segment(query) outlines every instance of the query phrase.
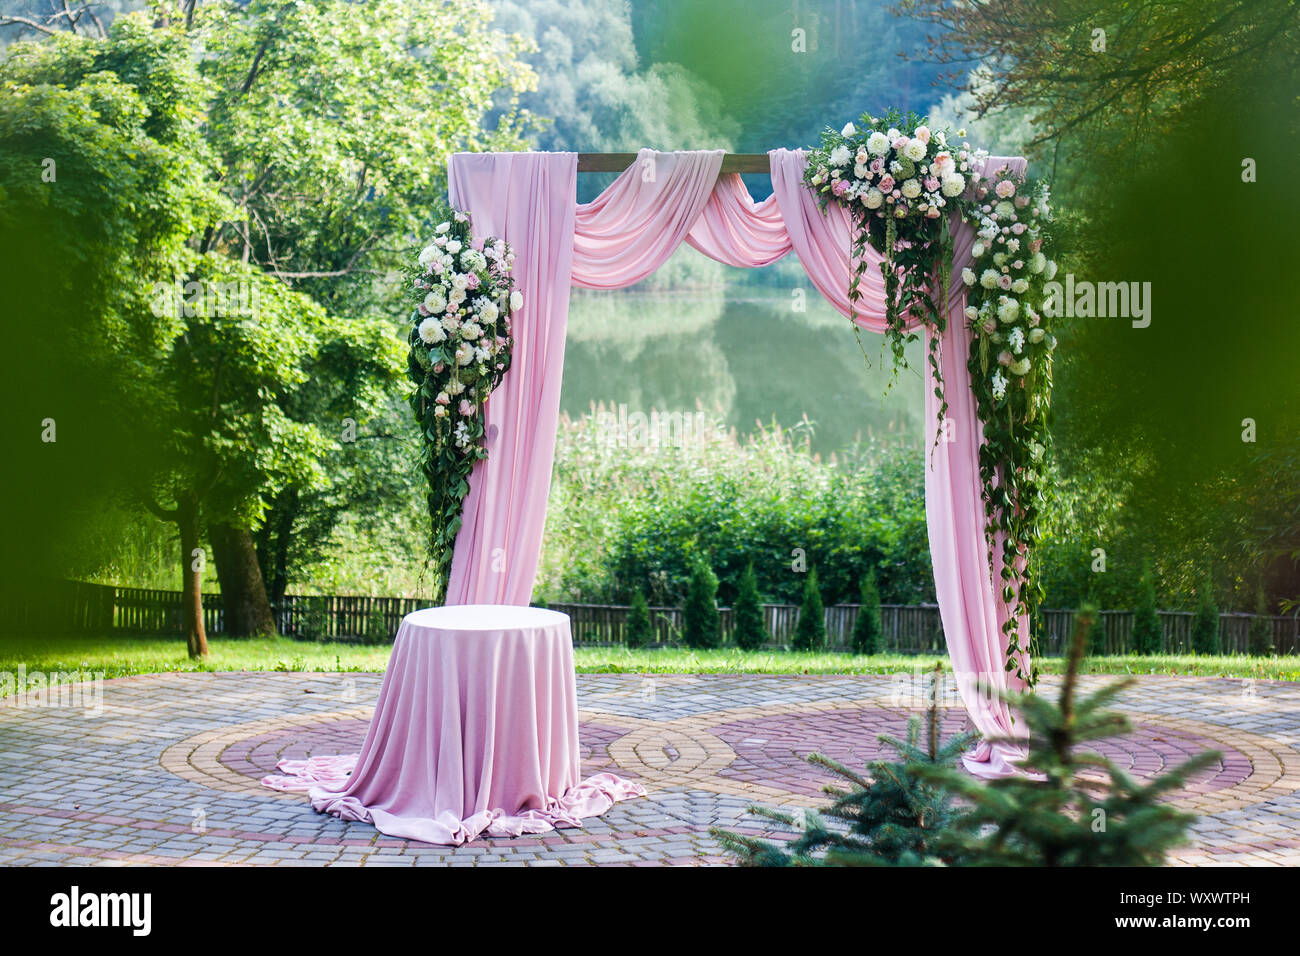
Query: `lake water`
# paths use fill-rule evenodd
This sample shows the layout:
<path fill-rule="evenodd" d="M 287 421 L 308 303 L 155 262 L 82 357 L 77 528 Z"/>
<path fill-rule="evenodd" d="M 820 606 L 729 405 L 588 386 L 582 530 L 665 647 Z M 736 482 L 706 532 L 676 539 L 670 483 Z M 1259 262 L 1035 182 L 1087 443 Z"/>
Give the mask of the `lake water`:
<path fill-rule="evenodd" d="M 673 257 L 664 275 L 627 290 L 612 292 L 572 291 L 560 410 L 573 418 L 589 411 L 595 402 L 615 410 L 623 403 L 630 413 L 715 411 L 742 435 L 752 432 L 759 423 L 795 427 L 806 417 L 813 425 L 813 450 L 825 456 L 869 436 L 909 434 L 921 441 L 924 403 L 922 342 L 909 345 L 910 370 L 903 370 L 887 395 L 890 361 L 882 351 L 884 337 L 864 332 L 865 359 L 848 321 L 825 302 L 793 261 L 768 268 L 777 271 L 755 276 L 709 263 L 691 250 Z"/>

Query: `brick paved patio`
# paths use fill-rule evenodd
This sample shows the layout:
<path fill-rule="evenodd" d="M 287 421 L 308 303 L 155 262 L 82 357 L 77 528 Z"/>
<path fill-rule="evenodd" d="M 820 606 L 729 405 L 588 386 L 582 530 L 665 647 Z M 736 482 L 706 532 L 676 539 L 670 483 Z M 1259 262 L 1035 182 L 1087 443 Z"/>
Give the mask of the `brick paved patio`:
<path fill-rule="evenodd" d="M 359 750 L 382 677 L 372 674 L 240 673 L 152 675 L 105 682 L 100 715 L 79 706 L 50 707 L 39 695 L 0 700 L 0 864 L 547 865 L 601 864 L 690 865 L 727 863 L 706 831 L 714 824 L 758 834 L 762 823 L 745 810 L 752 803 L 789 807 L 817 806 L 827 776 L 801 759 L 817 750 L 858 768 L 878 752 L 877 733 L 904 734 L 909 712 L 896 705 L 897 686 L 887 677 L 578 675 L 584 775 L 607 769 L 645 784 L 649 796 L 621 804 L 584 828 L 448 848 L 383 837 L 371 827 L 315 814 L 302 795 L 276 794 L 257 783 L 282 758 Z M 1201 815 L 1192 844 L 1170 860 L 1183 865 L 1300 865 L 1300 684 L 1146 676 L 1119 703 L 1137 724 L 1137 734 L 1098 746 L 1137 776 L 1147 776 L 1197 750 L 1210 747 L 1223 751 L 1221 763 L 1201 773 L 1176 800 Z M 945 732 L 964 727 L 964 711 L 946 710 Z"/>

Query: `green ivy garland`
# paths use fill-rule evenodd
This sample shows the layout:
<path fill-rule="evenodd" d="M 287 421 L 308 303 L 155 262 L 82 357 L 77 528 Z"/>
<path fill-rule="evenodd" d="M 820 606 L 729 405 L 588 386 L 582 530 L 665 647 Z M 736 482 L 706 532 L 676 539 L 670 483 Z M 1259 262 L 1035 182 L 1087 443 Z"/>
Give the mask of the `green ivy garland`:
<path fill-rule="evenodd" d="M 522 306 L 522 295 L 514 289 L 510 270 L 515 256 L 504 240 L 473 236 L 469 214 L 456 212 L 436 227 L 434 239 L 418 253 L 416 265 L 409 270 L 407 287 L 414 302 L 410 315 L 408 376 L 415 386 L 409 400 L 422 434 L 420 466 L 429 483 L 427 504 L 430 520 L 429 554 L 433 572 L 435 604 L 445 600 L 455 540 L 462 523 L 463 502 L 475 464 L 486 457 L 483 411 L 485 402 L 510 368 L 513 344 L 509 316 Z"/>
<path fill-rule="evenodd" d="M 809 151 L 805 180 L 824 206 L 831 201 L 845 204 L 855 226 L 849 296 L 853 320 L 867 266 L 865 255 L 868 244 L 883 256 L 880 266 L 885 288 L 886 336 L 893 358 L 894 381 L 906 364 L 905 349 L 919 334 L 905 326 L 914 318 L 930 330 L 928 355 L 942 422 L 948 413 L 940 362 L 940 337 L 946 328 L 954 251 L 949 216 L 971 223 L 980 233 L 973 251 L 976 269 L 965 269 L 961 278 L 967 290 L 966 316 L 973 339 L 969 368 L 985 441 L 979 452 L 989 554 L 1000 546 L 1004 565 L 999 592 L 1011 611 L 1004 628 L 1008 644 L 1007 668 L 1031 685 L 1037 680 L 1037 646 L 1020 647 L 1018 624 L 1027 615 L 1035 634 L 1042 591 L 1032 564 L 1033 549 L 1040 537 L 1040 509 L 1046 492 L 1045 461 L 1050 442 L 1047 419 L 1052 382 L 1051 353 L 1056 344 L 1043 313 L 1044 284 L 1057 270 L 1044 252 L 1050 215 L 1047 186 L 1012 177 L 1008 170 L 980 170 L 988 155 L 965 142 L 951 143 L 948 128 L 930 128 L 923 116 L 892 110 L 878 118 L 866 114 L 837 133 L 827 129 L 820 146 Z M 1022 653 L 1031 657 L 1031 672 L 1024 673 Z"/>

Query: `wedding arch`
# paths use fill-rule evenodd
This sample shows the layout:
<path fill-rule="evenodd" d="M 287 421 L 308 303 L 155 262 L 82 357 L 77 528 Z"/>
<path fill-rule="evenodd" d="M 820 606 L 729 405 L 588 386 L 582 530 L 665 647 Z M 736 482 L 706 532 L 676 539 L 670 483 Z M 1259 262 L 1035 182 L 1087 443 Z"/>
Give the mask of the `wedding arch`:
<path fill-rule="evenodd" d="M 446 604 L 529 604 L 542 543 L 555 444 L 570 288 L 613 289 L 630 286 L 656 271 L 683 241 L 725 265 L 748 268 L 769 265 L 793 251 L 816 289 L 837 309 L 869 332 L 898 332 L 897 306 L 890 315 L 880 253 L 865 245 L 844 205 L 823 203 L 806 182 L 810 156 L 801 150 L 775 149 L 765 156 L 730 156 L 719 150 L 662 152 L 644 149 L 635 154 L 521 153 L 457 153 L 448 166 L 450 202 L 471 217 L 475 234 L 501 238 L 515 251 L 514 281 L 525 305 L 513 316 L 513 356 L 507 373 L 483 408 L 486 459 L 477 463 L 469 481 L 447 583 Z M 983 776 L 1008 775 L 1024 754 L 1023 731 L 998 693 L 1024 689 L 1028 672 L 1029 616 L 1016 613 L 1003 575 L 1007 551 L 989 540 L 981 457 L 985 439 L 970 367 L 978 362 L 967 302 L 982 238 L 974 226 L 952 216 L 943 241 L 951 257 L 951 273 L 965 278 L 936 298 L 947 312 L 937 324 L 904 314 L 903 328 L 923 326 L 927 341 L 925 497 L 929 539 L 942 624 L 961 698 L 984 741 L 965 761 L 969 770 Z M 576 203 L 577 172 L 622 170 L 621 175 L 591 203 Z M 980 157 L 971 173 L 1024 177 L 1026 161 L 1016 157 Z M 741 172 L 770 172 L 774 193 L 756 203 L 739 177 Z"/>

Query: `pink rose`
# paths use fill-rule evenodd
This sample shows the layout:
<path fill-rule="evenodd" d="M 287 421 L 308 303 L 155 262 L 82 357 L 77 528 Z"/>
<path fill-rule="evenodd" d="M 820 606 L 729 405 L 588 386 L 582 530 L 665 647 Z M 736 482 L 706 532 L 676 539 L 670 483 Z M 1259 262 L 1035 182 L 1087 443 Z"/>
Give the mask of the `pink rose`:
<path fill-rule="evenodd" d="M 942 151 L 936 154 L 932 165 L 936 172 L 941 174 L 946 169 L 952 167 L 953 161 L 951 154 L 946 151 Z"/>
<path fill-rule="evenodd" d="M 1023 260 L 1017 260 L 1013 261 L 1012 268 L 1018 270 L 1023 269 L 1024 265 Z"/>
<path fill-rule="evenodd" d="M 442 373 L 445 369 L 444 363 L 439 362 L 433 366 L 433 371 L 436 375 Z"/>
<path fill-rule="evenodd" d="M 450 397 L 447 397 L 445 393 L 440 393 L 435 399 L 435 403 L 439 405 L 448 405 L 450 401 Z"/>
<path fill-rule="evenodd" d="M 923 143 L 929 144 L 931 137 L 931 131 L 925 126 L 918 126 L 915 131 L 915 137 Z"/>
<path fill-rule="evenodd" d="M 1042 239 L 1034 239 L 1029 244 L 1030 253 L 1036 253 L 1040 251 L 1042 244 Z"/>
<path fill-rule="evenodd" d="M 1012 280 L 1009 275 L 1003 275 L 999 278 L 998 283 L 999 287 L 1005 291 L 1011 290 Z"/>
<path fill-rule="evenodd" d="M 892 145 L 895 150 L 900 151 L 906 148 L 906 147 L 910 141 L 908 137 L 900 136 L 899 138 L 895 139 Z"/>
<path fill-rule="evenodd" d="M 995 188 L 995 191 L 998 197 L 1004 199 L 1009 198 L 1015 194 L 1015 185 L 1012 181 L 1004 179 L 998 182 Z"/>
<path fill-rule="evenodd" d="M 939 218 L 941 214 L 939 208 L 932 206 L 926 211 L 926 217 L 932 219 Z"/>
<path fill-rule="evenodd" d="M 473 404 L 468 400 L 462 399 L 458 406 L 458 412 L 463 417 L 472 417 L 475 410 Z"/>
<path fill-rule="evenodd" d="M 872 172 L 879 173 L 883 171 L 884 167 L 883 159 L 877 158 L 870 163 L 870 169 Z"/>
<path fill-rule="evenodd" d="M 841 197 L 849 190 L 849 184 L 847 180 L 837 180 L 831 190 L 836 197 Z"/>
<path fill-rule="evenodd" d="M 1014 361 L 1012 354 L 1008 351 L 1001 351 L 997 358 L 998 363 L 1003 366 L 1008 366 Z"/>
<path fill-rule="evenodd" d="M 985 320 L 982 324 L 982 330 L 987 334 L 991 334 L 996 331 L 997 323 L 991 318 Z"/>
<path fill-rule="evenodd" d="M 477 274 L 471 273 L 467 276 L 466 283 L 467 288 L 471 290 L 475 290 L 479 288 L 480 284 L 480 280 Z"/>
<path fill-rule="evenodd" d="M 1016 221 L 1010 228 L 1013 233 L 1017 235 L 1023 234 L 1026 228 L 1025 224 Z"/>
<path fill-rule="evenodd" d="M 879 186 L 880 190 L 887 193 L 892 191 L 895 186 L 895 180 L 891 175 L 887 174 L 881 179 Z"/>
<path fill-rule="evenodd" d="M 926 191 L 933 192 L 938 190 L 940 186 L 940 181 L 932 176 L 925 179 L 924 184 Z"/>
<path fill-rule="evenodd" d="M 1022 209 L 1026 207 L 1029 203 L 1029 197 L 1023 195 L 1019 195 L 1015 199 L 1014 203 L 1017 208 Z"/>
<path fill-rule="evenodd" d="M 472 239 L 470 244 L 472 249 L 481 252 L 484 248 L 484 239 L 477 237 Z"/>

